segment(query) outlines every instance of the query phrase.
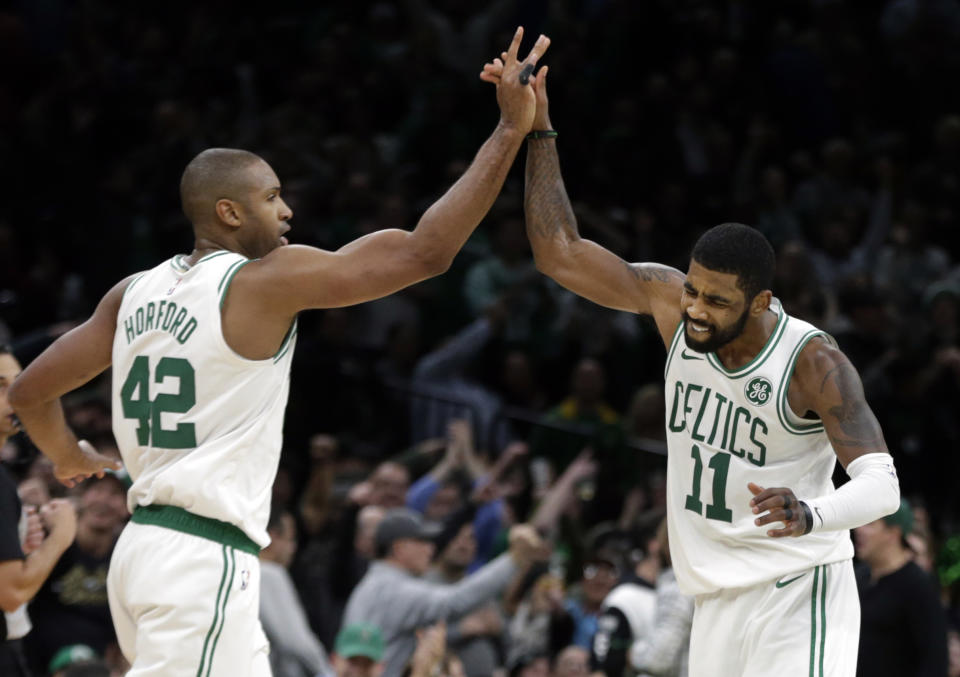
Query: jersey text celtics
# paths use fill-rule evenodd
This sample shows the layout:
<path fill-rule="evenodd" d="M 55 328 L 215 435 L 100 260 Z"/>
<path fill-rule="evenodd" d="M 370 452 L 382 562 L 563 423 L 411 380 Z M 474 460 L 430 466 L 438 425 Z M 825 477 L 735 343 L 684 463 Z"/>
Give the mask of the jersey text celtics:
<path fill-rule="evenodd" d="M 670 345 L 665 373 L 666 420 L 668 444 L 668 520 L 672 559 L 681 588 L 688 594 L 704 594 L 723 588 L 745 587 L 803 569 L 852 557 L 852 545 L 847 532 L 822 532 L 798 538 L 773 539 L 765 534 L 770 526 L 756 527 L 750 504 L 749 481 L 764 487 L 788 486 L 800 497 L 820 496 L 834 491 L 831 478 L 837 460 L 820 421 L 801 418 L 791 411 L 786 397 L 796 361 L 801 350 L 813 337 L 831 338 L 807 323 L 788 316 L 775 298 L 771 308 L 777 315 L 777 323 L 766 345 L 748 365 L 728 371 L 714 353 L 703 354 L 688 348 L 681 323 Z"/>

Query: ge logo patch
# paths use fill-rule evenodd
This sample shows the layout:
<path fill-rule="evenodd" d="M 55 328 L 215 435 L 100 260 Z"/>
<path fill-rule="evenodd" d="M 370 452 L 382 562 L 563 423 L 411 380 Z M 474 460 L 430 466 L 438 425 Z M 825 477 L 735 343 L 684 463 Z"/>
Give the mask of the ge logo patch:
<path fill-rule="evenodd" d="M 770 381 L 763 377 L 757 377 L 748 382 L 745 388 L 745 396 L 750 403 L 756 406 L 761 406 L 767 403 L 771 396 L 772 392 L 772 385 Z"/>

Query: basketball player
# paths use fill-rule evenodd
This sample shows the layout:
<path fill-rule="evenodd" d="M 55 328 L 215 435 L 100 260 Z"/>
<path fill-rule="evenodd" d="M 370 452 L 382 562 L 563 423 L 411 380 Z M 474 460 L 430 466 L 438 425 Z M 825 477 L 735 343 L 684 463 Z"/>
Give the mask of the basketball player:
<path fill-rule="evenodd" d="M 70 484 L 112 464 L 74 436 L 65 424 L 59 397 L 113 366 L 113 430 L 133 484 L 128 493 L 132 519 L 118 541 L 108 577 L 111 611 L 122 650 L 132 665 L 129 677 L 185 675 L 268 675 L 267 644 L 258 620 L 259 573 L 257 552 L 269 542 L 266 530 L 272 484 L 278 465 L 291 357 L 297 334 L 296 316 L 301 310 L 351 305 L 380 297 L 444 271 L 492 204 L 533 121 L 536 101 L 531 87 L 517 81 L 522 67 L 532 68 L 550 42 L 541 35 L 523 64 L 516 57 L 523 29 L 517 29 L 504 67 L 515 83 L 497 90 L 501 120 L 463 176 L 423 215 L 413 232 L 392 229 L 372 233 L 334 252 L 286 244 L 291 211 L 282 198 L 279 179 L 269 165 L 251 152 L 228 149 L 205 150 L 188 164 L 181 181 L 182 206 L 195 231 L 195 249 L 121 281 L 103 298 L 90 320 L 56 342 L 26 369 L 10 393 L 11 402 L 32 439 L 54 461 L 56 477 Z"/>
<path fill-rule="evenodd" d="M 695 245 L 687 273 L 654 263 L 630 264 L 580 235 L 560 173 L 555 136 L 549 121 L 545 66 L 534 79 L 538 105 L 527 156 L 525 207 L 527 230 L 539 269 L 570 290 L 606 307 L 652 316 L 668 351 L 665 375 L 666 384 L 668 456 L 668 530 L 675 571 L 683 593 L 697 596 L 691 639 L 690 674 L 699 677 L 824 675 L 854 677 L 858 642 L 859 610 L 849 530 L 895 511 L 899 505 L 899 483 L 878 422 L 865 401 L 859 374 L 829 336 L 803 321 L 790 317 L 770 291 L 775 268 L 773 247 L 756 230 L 740 224 L 725 223 L 706 232 Z M 499 59 L 485 66 L 481 78 L 504 88 L 510 78 Z M 850 481 L 835 491 L 831 479 L 837 458 L 850 476 Z"/>

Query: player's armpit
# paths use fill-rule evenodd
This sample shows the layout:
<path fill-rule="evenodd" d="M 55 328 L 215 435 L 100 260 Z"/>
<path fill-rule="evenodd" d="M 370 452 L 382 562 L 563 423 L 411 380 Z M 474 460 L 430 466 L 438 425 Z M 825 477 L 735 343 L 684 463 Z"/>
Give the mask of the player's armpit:
<path fill-rule="evenodd" d="M 865 454 L 888 451 L 879 422 L 866 401 L 860 376 L 855 368 L 841 351 L 823 339 L 815 338 L 803 349 L 795 369 L 794 378 L 798 388 L 798 402 L 802 402 L 803 410 L 811 410 L 818 414 L 824 424 L 825 430 L 840 461 L 845 467 L 853 460 Z"/>

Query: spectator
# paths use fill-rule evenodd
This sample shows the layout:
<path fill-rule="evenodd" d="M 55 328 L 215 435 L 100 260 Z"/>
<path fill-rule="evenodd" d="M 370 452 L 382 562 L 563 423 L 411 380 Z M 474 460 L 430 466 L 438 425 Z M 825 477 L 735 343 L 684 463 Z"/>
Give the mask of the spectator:
<path fill-rule="evenodd" d="M 267 526 L 271 540 L 270 545 L 260 552 L 261 570 L 260 620 L 271 646 L 269 657 L 274 677 L 312 677 L 318 674 L 329 674 L 333 671 L 324 648 L 312 631 L 288 570 L 297 548 L 296 526 L 291 513 L 275 507 Z"/>
<path fill-rule="evenodd" d="M 126 502 L 126 483 L 115 474 L 106 473 L 103 478 L 91 478 L 82 484 L 77 495 L 77 527 L 75 540 L 63 554 L 47 580 L 30 604 L 29 611 L 36 627 L 25 640 L 25 649 L 34 673 L 42 673 L 58 649 L 70 645 L 86 645 L 99 655 L 103 656 L 109 645 L 116 643 L 116 636 L 112 625 L 106 587 L 107 572 L 116 539 L 128 517 Z"/>
<path fill-rule="evenodd" d="M 583 647 L 572 645 L 565 648 L 556 656 L 551 676 L 554 677 L 586 677 L 589 673 L 589 651 Z"/>
<path fill-rule="evenodd" d="M 598 621 L 603 603 L 618 581 L 622 569 L 619 556 L 610 550 L 598 549 L 589 555 L 585 560 L 578 588 L 565 599 L 562 611 L 553 614 L 550 633 L 558 638 L 564 638 L 563 644 L 571 644 L 589 651 L 597 631 Z"/>
<path fill-rule="evenodd" d="M 932 580 L 912 561 L 913 555 L 905 539 L 911 532 L 913 521 L 911 509 L 906 500 L 902 500 L 899 511 L 854 530 L 856 554 L 864 565 L 858 572 L 858 584 L 861 602 L 862 614 L 857 674 L 864 677 L 878 677 L 909 674 L 918 677 L 940 677 L 947 673 L 947 636 L 945 616 Z"/>
<path fill-rule="evenodd" d="M 548 657 L 544 654 L 528 654 L 520 656 L 509 666 L 508 677 L 549 677 L 550 673 L 550 662 Z"/>
<path fill-rule="evenodd" d="M 504 620 L 498 605 L 493 599 L 447 628 L 447 647 L 462 661 L 467 677 L 489 677 L 499 665 L 502 652 L 500 640 L 504 627 Z M 477 547 L 473 524 L 467 523 L 462 525 L 450 541 L 445 544 L 438 544 L 439 554 L 434 565 L 423 579 L 450 586 L 458 583 L 467 575 L 468 567 L 474 560 Z"/>
<path fill-rule="evenodd" d="M 383 659 L 385 647 L 382 634 L 376 626 L 359 623 L 354 623 L 343 627 L 337 636 L 335 644 L 333 658 L 336 669 L 335 677 L 379 677 L 384 668 Z"/>
<path fill-rule="evenodd" d="M 16 485 L 6 469 L 0 463 L 0 607 L 3 613 L 0 617 L 0 674 L 11 677 L 30 677 L 21 643 L 32 627 L 25 606 L 36 594 L 53 570 L 59 559 L 72 542 L 76 533 L 77 519 L 73 505 L 64 500 L 53 500 L 40 510 L 40 516 L 48 533 L 45 538 L 40 539 L 35 519 L 28 538 L 27 518 L 17 493 Z M 7 390 L 20 371 L 19 364 L 8 347 L 0 345 L 0 448 L 19 428 L 7 399 Z"/>
<path fill-rule="evenodd" d="M 445 585 L 419 580 L 429 567 L 435 546 L 431 541 L 439 529 L 425 523 L 418 513 L 405 509 L 396 509 L 389 512 L 378 527 L 376 537 L 377 558 L 351 596 L 344 615 L 344 622 L 348 624 L 359 622 L 371 623 L 381 628 L 386 642 L 385 659 L 385 677 L 397 677 L 414 651 L 416 629 L 441 620 L 455 622 L 503 590 L 514 575 L 537 557 L 542 545 L 534 530 L 526 525 L 513 526 L 510 535 L 510 550 L 455 585 Z"/>
<path fill-rule="evenodd" d="M 657 536 L 658 550 L 655 554 L 660 560 L 660 572 L 656 580 L 656 594 L 652 627 L 646 635 L 635 634 L 629 652 L 629 661 L 634 670 L 659 677 L 684 677 L 688 674 L 689 652 L 689 643 L 694 607 L 694 599 L 681 593 L 672 568 L 665 520 L 658 529 Z"/>

